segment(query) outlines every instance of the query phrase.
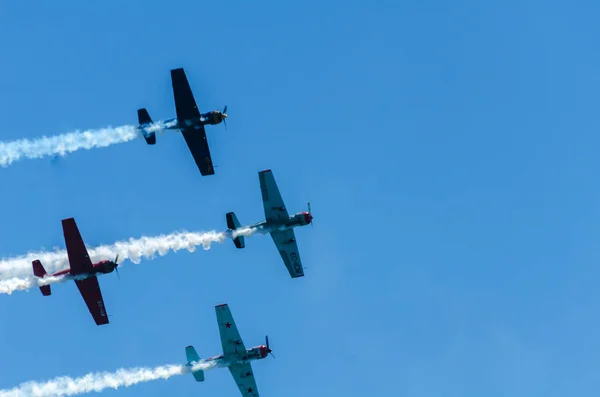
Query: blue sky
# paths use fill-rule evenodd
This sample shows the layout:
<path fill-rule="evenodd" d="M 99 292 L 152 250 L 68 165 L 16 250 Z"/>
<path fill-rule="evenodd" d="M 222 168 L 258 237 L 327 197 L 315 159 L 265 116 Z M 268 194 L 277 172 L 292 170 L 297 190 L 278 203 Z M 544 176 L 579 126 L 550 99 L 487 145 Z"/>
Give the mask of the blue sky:
<path fill-rule="evenodd" d="M 302 211 L 311 200 L 315 224 L 296 231 L 307 277 L 292 281 L 268 236 L 252 236 L 244 250 L 236 250 L 230 241 L 194 253 L 180 252 L 135 264 L 123 262 L 120 281 L 114 274 L 99 278 L 111 324 L 97 328 L 73 284 L 57 285 L 48 299 L 35 290 L 0 296 L 0 388 L 10 388 L 22 382 L 126 367 L 185 362 L 184 347 L 192 343 L 203 358 L 221 352 L 213 306 L 228 302 L 247 346 L 261 344 L 268 333 L 276 358 L 253 363 L 261 395 L 544 396 L 596 396 L 600 388 L 599 279 L 600 199 L 597 110 L 600 88 L 596 1 L 421 2 L 364 2 L 283 4 L 275 1 L 202 4 L 190 1 L 157 2 L 0 2 L 0 112 L 2 141 L 137 122 L 136 109 L 145 106 L 155 120 L 175 116 L 168 70 L 184 66 L 200 109 L 206 111 L 229 106 L 228 131 L 221 126 L 206 128 L 217 175 L 201 178 L 180 134 L 161 135 L 153 148 L 140 140 L 102 149 L 80 151 L 60 159 L 24 160 L 0 171 L 0 257 L 64 245 L 60 219 L 74 216 L 88 246 L 180 230 L 224 230 L 226 212 L 235 211 L 243 224 L 263 220 L 257 171 L 272 168 L 289 211 Z M 227 370 L 213 370 L 200 385 L 187 375 L 102 393 L 115 396 L 210 395 L 240 395 Z"/>

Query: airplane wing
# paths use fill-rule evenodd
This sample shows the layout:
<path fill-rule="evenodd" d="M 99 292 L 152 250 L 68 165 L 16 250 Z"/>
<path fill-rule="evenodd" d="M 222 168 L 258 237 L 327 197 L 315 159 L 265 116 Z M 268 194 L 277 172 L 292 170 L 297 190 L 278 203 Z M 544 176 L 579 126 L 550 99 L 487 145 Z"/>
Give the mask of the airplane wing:
<path fill-rule="evenodd" d="M 271 236 L 292 278 L 302 277 L 304 274 L 302 265 L 297 244 L 295 239 L 295 235 L 293 229 L 289 229 L 284 231 L 270 232 Z"/>
<path fill-rule="evenodd" d="M 209 149 L 205 130 L 203 125 L 197 124 L 186 127 L 185 124 L 187 120 L 194 120 L 200 118 L 200 114 L 183 68 L 171 70 L 171 75 L 175 104 L 177 117 L 178 121 L 182 127 L 181 132 L 200 171 L 203 176 L 215 174 Z"/>
<path fill-rule="evenodd" d="M 257 388 L 256 382 L 253 374 L 251 365 L 249 362 L 244 364 L 235 364 L 228 367 L 235 381 L 238 386 L 242 396 L 249 396 L 258 397 L 259 395 Z"/>
<path fill-rule="evenodd" d="M 208 145 L 206 134 L 203 125 L 198 125 L 193 128 L 185 128 L 181 129 L 182 134 L 188 146 L 200 172 L 204 176 L 215 174 L 213 165 Z"/>
<path fill-rule="evenodd" d="M 74 218 L 62 219 L 62 224 L 65 241 L 70 267 L 70 273 L 73 275 L 90 272 L 93 270 L 93 265 L 87 251 L 75 221 Z"/>
<path fill-rule="evenodd" d="M 97 325 L 109 324 L 109 321 L 106 312 L 100 287 L 96 275 L 82 280 L 74 280 L 89 310 Z"/>
<path fill-rule="evenodd" d="M 221 340 L 224 355 L 233 354 L 243 354 L 247 352 L 236 326 L 229 308 L 227 304 L 223 304 L 215 307 Z"/>
<path fill-rule="evenodd" d="M 286 221 L 289 219 L 289 215 L 283 201 L 271 170 L 259 171 L 259 178 L 265 215 L 265 219 L 268 221 Z"/>

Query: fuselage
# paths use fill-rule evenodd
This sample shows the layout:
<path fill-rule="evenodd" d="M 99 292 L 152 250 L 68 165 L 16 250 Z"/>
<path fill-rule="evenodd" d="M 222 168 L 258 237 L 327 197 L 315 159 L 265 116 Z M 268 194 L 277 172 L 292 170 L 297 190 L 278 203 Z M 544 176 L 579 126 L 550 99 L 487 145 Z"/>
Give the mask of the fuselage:
<path fill-rule="evenodd" d="M 192 128 L 197 125 L 208 125 L 206 124 L 215 125 L 221 123 L 227 116 L 223 113 L 217 110 L 205 113 L 201 113 L 200 118 L 188 119 L 181 121 L 176 118 L 170 119 L 163 122 L 166 129 L 174 129 L 179 130 L 185 127 Z"/>
<path fill-rule="evenodd" d="M 138 120 L 139 122 L 138 129 L 146 140 L 147 144 L 152 145 L 156 144 L 156 133 L 165 130 L 177 130 L 181 131 L 183 128 L 190 129 L 201 129 L 203 125 L 212 124 L 218 124 L 226 120 L 226 106 L 223 112 L 216 110 L 209 112 L 200 114 L 200 116 L 183 120 L 176 118 L 160 121 L 153 122 L 146 109 L 138 109 Z"/>
<path fill-rule="evenodd" d="M 269 351 L 266 346 L 260 345 L 248 350 L 242 354 L 233 354 L 223 355 L 223 354 L 200 360 L 197 364 L 208 364 L 212 367 L 228 367 L 231 365 L 236 364 L 247 363 L 256 360 L 263 359 L 267 357 Z"/>
<path fill-rule="evenodd" d="M 307 212 L 300 212 L 290 216 L 287 220 L 277 221 L 264 221 L 245 226 L 239 229 L 249 229 L 257 231 L 264 234 L 269 233 L 273 231 L 281 231 L 294 228 L 300 226 L 305 226 L 311 223 L 313 218 L 311 214 Z"/>
<path fill-rule="evenodd" d="M 119 265 L 113 261 L 105 260 L 97 263 L 93 265 L 93 269 L 91 272 L 76 274 L 71 274 L 71 269 L 66 269 L 55 273 L 50 276 L 63 276 L 68 279 L 80 279 L 92 276 L 99 274 L 104 274 L 111 273 Z"/>

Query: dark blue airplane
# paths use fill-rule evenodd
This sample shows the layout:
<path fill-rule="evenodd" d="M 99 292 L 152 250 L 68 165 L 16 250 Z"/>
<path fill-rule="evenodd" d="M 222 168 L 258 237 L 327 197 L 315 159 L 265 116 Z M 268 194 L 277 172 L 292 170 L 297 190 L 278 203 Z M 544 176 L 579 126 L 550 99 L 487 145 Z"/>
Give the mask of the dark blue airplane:
<path fill-rule="evenodd" d="M 226 127 L 227 105 L 222 112 L 217 110 L 201 114 L 198 109 L 185 73 L 183 68 L 171 70 L 171 76 L 176 110 L 177 118 L 159 122 L 161 127 L 157 128 L 158 123 L 153 122 L 145 108 L 138 109 L 139 127 L 148 145 L 156 144 L 156 130 L 162 128 L 180 130 L 202 175 L 211 175 L 215 174 L 204 125 L 209 124 L 215 125 L 223 122 Z"/>

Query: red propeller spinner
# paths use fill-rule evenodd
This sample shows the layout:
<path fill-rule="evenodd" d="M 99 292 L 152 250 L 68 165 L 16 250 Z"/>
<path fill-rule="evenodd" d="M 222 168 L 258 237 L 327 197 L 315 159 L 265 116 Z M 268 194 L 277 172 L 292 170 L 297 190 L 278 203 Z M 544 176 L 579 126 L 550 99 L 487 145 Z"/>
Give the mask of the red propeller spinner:
<path fill-rule="evenodd" d="M 306 224 L 311 224 L 313 219 L 313 217 L 311 213 L 311 209 L 310 202 L 308 204 L 308 212 L 306 212 L 304 213 L 305 219 Z"/>
<path fill-rule="evenodd" d="M 272 349 L 270 349 L 269 344 L 268 336 L 266 336 L 266 345 L 260 346 L 260 353 L 262 358 L 266 358 L 268 354 L 271 354 L 275 359 L 275 357 L 272 353 Z"/>

